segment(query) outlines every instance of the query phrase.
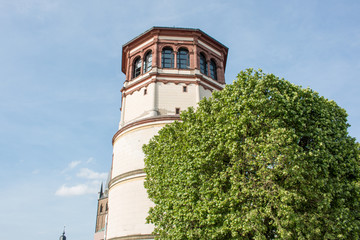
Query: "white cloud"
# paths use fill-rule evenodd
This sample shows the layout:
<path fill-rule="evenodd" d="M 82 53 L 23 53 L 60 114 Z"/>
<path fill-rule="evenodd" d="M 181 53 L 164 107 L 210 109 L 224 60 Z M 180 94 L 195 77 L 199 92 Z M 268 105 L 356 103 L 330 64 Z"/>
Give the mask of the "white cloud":
<path fill-rule="evenodd" d="M 69 185 L 64 184 L 56 190 L 55 195 L 60 196 L 77 196 L 87 194 L 96 194 L 100 187 L 101 182 L 106 181 L 107 173 L 96 172 L 88 168 L 81 168 L 75 176 L 83 180 L 72 186 L 67 186 Z M 79 164 L 84 163 L 81 161 L 74 161 L 69 163 L 67 167 L 63 172 L 63 173 L 69 170 L 76 168 Z M 69 181 L 74 178 L 66 173 L 66 180 Z"/>
<path fill-rule="evenodd" d="M 87 159 L 86 163 L 90 163 L 94 162 L 95 159 L 92 157 L 91 157 Z"/>
<path fill-rule="evenodd" d="M 69 169 L 73 169 L 74 168 L 82 162 L 80 161 L 72 161 L 68 166 Z"/>
<path fill-rule="evenodd" d="M 91 187 L 85 184 L 78 184 L 78 185 L 67 187 L 69 186 L 63 185 L 55 192 L 55 195 L 60 196 L 77 196 L 87 194 L 92 194 L 97 193 L 98 188 L 97 190 L 95 187 Z"/>
<path fill-rule="evenodd" d="M 63 174 L 69 171 L 70 170 L 71 170 L 78 166 L 82 161 L 73 161 L 69 163 L 67 167 L 63 170 L 60 172 Z"/>
<path fill-rule="evenodd" d="M 106 173 L 101 173 L 95 172 L 87 168 L 82 168 L 77 174 L 78 177 L 89 179 L 106 179 L 108 174 Z"/>

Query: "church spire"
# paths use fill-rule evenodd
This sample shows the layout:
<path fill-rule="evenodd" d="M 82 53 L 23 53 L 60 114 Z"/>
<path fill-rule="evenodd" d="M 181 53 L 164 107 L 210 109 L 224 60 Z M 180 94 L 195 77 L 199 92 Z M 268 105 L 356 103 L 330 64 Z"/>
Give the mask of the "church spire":
<path fill-rule="evenodd" d="M 103 183 L 101 183 L 101 186 L 99 194 L 99 199 L 101 199 L 103 195 Z"/>
<path fill-rule="evenodd" d="M 63 233 L 60 237 L 59 240 L 66 240 L 65 231 L 65 225 L 64 228 Z"/>

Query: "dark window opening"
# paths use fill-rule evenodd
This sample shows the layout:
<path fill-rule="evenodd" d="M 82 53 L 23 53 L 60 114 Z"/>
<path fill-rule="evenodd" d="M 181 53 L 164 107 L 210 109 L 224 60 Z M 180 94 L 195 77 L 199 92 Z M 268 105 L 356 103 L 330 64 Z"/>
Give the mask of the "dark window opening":
<path fill-rule="evenodd" d="M 174 57 L 173 50 L 170 48 L 164 48 L 162 51 L 162 67 L 165 68 L 174 68 Z"/>
<path fill-rule="evenodd" d="M 100 208 L 100 214 L 103 210 L 103 205 L 101 203 Z"/>
<path fill-rule="evenodd" d="M 144 89 L 144 95 L 148 94 L 147 93 L 147 89 Z"/>
<path fill-rule="evenodd" d="M 177 57 L 177 68 L 182 69 L 188 69 L 189 67 L 189 53 L 187 49 L 185 49 L 181 48 L 178 52 Z"/>
<path fill-rule="evenodd" d="M 141 74 L 141 58 L 139 57 L 135 59 L 134 64 L 133 74 L 133 78 L 135 78 Z"/>
<path fill-rule="evenodd" d="M 204 75 L 208 75 L 208 67 L 206 59 L 204 55 L 204 54 L 201 53 L 200 56 L 200 69 L 201 73 L 206 74 Z"/>
<path fill-rule="evenodd" d="M 177 115 L 180 114 L 180 108 L 177 108 L 176 107 L 175 112 Z"/>
<path fill-rule="evenodd" d="M 152 66 L 152 52 L 150 51 L 146 54 L 144 62 L 144 73 L 145 73 L 151 70 Z"/>
<path fill-rule="evenodd" d="M 187 86 L 183 86 L 183 92 L 187 92 Z"/>
<path fill-rule="evenodd" d="M 217 73 L 216 64 L 214 60 L 211 60 L 210 63 L 210 74 L 211 78 L 214 78 L 212 79 L 217 80 Z"/>
<path fill-rule="evenodd" d="M 108 203 L 106 203 L 106 206 L 105 211 L 108 211 Z"/>

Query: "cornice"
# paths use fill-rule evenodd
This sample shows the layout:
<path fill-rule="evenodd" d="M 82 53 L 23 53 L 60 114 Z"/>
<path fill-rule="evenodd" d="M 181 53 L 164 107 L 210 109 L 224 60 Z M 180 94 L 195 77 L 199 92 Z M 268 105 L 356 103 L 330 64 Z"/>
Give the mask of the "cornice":
<path fill-rule="evenodd" d="M 139 169 L 131 171 L 130 171 L 119 175 L 110 180 L 109 185 L 109 189 L 115 184 L 129 179 L 133 179 L 139 177 L 144 177 L 145 175 L 145 173 L 143 169 Z M 133 176 L 133 178 L 130 177 Z"/>
<path fill-rule="evenodd" d="M 125 131 L 133 127 L 149 123 L 154 123 L 162 121 L 171 121 L 180 120 L 180 116 L 178 115 L 164 115 L 160 116 L 157 116 L 143 119 L 133 122 L 130 123 L 126 125 L 117 131 L 113 137 L 112 142 L 113 145 L 115 141 L 118 136 Z"/>
<path fill-rule="evenodd" d="M 205 88 L 211 90 L 211 91 L 216 90 L 222 90 L 225 84 L 219 83 L 214 83 L 213 80 L 206 79 L 201 73 L 183 74 L 160 73 L 156 72 L 151 72 L 148 77 L 141 80 L 128 85 L 128 86 L 122 88 L 121 91 L 124 96 L 131 95 L 135 92 L 145 87 L 148 87 L 151 83 L 160 82 L 165 84 L 172 83 L 177 85 L 181 83 L 188 85 L 191 84 L 199 84 Z M 204 87 L 207 85 L 211 86 L 213 89 L 209 87 Z M 166 78 L 166 77 L 170 79 L 158 79 L 161 78 Z M 177 80 L 176 80 L 172 80 L 175 76 Z M 205 84 L 201 84 L 202 80 Z M 184 80 L 178 80 L 180 78 Z"/>
<path fill-rule="evenodd" d="M 110 238 L 107 240 L 143 240 L 154 239 L 155 237 L 155 235 L 149 234 L 141 234 L 137 235 L 129 235 L 120 237 Z"/>

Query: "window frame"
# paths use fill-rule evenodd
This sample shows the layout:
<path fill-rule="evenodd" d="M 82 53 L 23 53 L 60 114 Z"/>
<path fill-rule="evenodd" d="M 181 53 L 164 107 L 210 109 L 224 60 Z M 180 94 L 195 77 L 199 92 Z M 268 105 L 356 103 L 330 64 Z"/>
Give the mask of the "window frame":
<path fill-rule="evenodd" d="M 141 75 L 141 71 L 142 63 L 141 58 L 142 57 L 138 56 L 134 59 L 133 66 L 133 78 L 135 78 Z"/>
<path fill-rule="evenodd" d="M 175 114 L 178 115 L 180 114 L 180 108 L 175 108 Z"/>
<path fill-rule="evenodd" d="M 190 64 L 189 51 L 187 48 L 182 47 L 178 49 L 177 54 L 177 68 L 180 69 L 188 69 L 190 68 Z"/>
<path fill-rule="evenodd" d="M 205 54 L 201 53 L 200 54 L 200 72 L 205 75 L 207 76 L 208 74 L 208 65 Z"/>
<path fill-rule="evenodd" d="M 143 71 L 144 73 L 149 72 L 152 68 L 152 52 L 151 50 L 147 52 L 144 58 L 144 66 Z M 149 60 L 150 58 L 150 62 Z"/>
<path fill-rule="evenodd" d="M 217 67 L 216 63 L 214 59 L 211 59 L 210 62 L 210 77 L 217 81 L 218 80 L 217 75 Z"/>
<path fill-rule="evenodd" d="M 172 48 L 170 47 L 164 47 L 162 50 L 161 63 L 161 67 L 164 68 L 174 68 L 174 52 Z M 169 63 L 166 62 L 166 60 L 169 60 Z M 165 51 L 169 51 L 168 53 Z"/>
<path fill-rule="evenodd" d="M 102 213 L 103 211 L 103 204 L 100 204 L 99 212 Z"/>

